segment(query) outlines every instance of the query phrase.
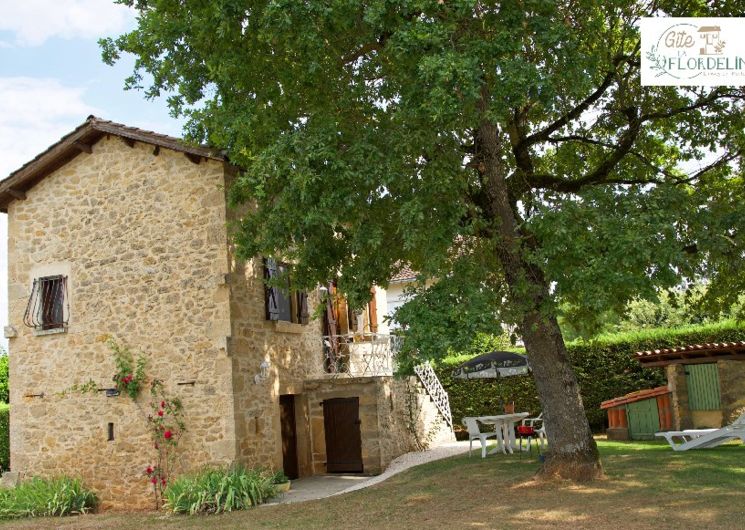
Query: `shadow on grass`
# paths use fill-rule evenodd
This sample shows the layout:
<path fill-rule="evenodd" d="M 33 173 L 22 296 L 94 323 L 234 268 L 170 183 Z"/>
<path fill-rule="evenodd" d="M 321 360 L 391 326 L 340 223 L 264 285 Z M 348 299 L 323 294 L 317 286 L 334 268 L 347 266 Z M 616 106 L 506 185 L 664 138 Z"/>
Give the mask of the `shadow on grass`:
<path fill-rule="evenodd" d="M 24 522 L 19 528 L 147 528 L 304 528 L 404 528 L 563 528 L 696 528 L 740 528 L 745 517 L 745 495 L 742 488 L 745 471 L 745 447 L 733 446 L 676 454 L 666 444 L 599 442 L 608 479 L 585 484 L 556 481 L 544 482 L 533 479 L 540 466 L 534 457 L 511 455 L 495 455 L 482 460 L 477 453 L 436 461 L 410 469 L 374 486 L 348 494 L 304 503 L 262 507 L 244 512 L 208 517 L 162 517 L 155 515 L 110 515 Z"/>

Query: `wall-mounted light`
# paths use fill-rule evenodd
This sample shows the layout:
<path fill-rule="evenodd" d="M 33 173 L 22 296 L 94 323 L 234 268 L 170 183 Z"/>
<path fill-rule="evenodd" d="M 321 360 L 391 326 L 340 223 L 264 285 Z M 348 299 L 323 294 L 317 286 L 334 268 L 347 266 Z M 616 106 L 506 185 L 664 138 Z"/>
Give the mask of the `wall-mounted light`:
<path fill-rule="evenodd" d="M 259 367 L 259 372 L 254 376 L 254 380 L 255 384 L 260 384 L 267 380 L 269 376 L 269 370 L 270 362 L 264 359 L 261 363 Z"/>

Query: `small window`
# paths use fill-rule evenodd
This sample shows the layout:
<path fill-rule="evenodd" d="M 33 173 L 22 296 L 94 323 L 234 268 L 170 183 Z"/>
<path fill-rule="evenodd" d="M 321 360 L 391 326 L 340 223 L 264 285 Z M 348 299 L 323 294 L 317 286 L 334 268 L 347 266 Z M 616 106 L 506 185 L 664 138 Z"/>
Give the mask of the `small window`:
<path fill-rule="evenodd" d="M 264 261 L 264 276 L 265 280 L 278 279 L 282 285 L 266 286 L 265 291 L 266 320 L 284 321 L 302 324 L 307 324 L 309 320 L 307 293 L 300 291 L 292 291 L 288 273 L 290 266 L 267 257 Z"/>
<path fill-rule="evenodd" d="M 42 331 L 67 328 L 69 311 L 67 292 L 67 277 L 61 275 L 38 278 L 34 280 L 32 291 L 24 316 L 25 325 Z"/>

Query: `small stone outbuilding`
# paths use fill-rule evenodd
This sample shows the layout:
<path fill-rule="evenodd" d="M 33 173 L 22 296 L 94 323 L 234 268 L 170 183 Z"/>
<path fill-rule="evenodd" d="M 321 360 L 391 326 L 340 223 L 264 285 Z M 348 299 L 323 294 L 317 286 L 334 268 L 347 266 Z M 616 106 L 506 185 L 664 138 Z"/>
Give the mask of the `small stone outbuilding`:
<path fill-rule="evenodd" d="M 104 339 L 110 335 L 146 357 L 148 377 L 163 380 L 166 390 L 184 403 L 186 430 L 180 441 L 176 472 L 235 462 L 283 470 L 294 477 L 330 472 L 380 473 L 394 457 L 442 438 L 452 438 L 452 431 L 416 379 L 393 379 L 389 363 L 394 341 L 382 333 L 385 290 L 375 287 L 372 304 L 363 315 L 335 308 L 334 324 L 309 318 L 320 295 L 266 287 L 263 279 L 276 273 L 283 265 L 260 257 L 243 262 L 234 256 L 227 225 L 238 215 L 226 207 L 226 191 L 236 171 L 218 151 L 90 116 L 83 124 L 0 183 L 0 211 L 8 214 L 9 316 L 11 427 L 11 469 L 21 476 L 80 475 L 108 507 L 148 507 L 152 501 L 143 469 L 153 461 L 153 444 L 146 427 L 147 394 L 135 401 L 109 391 L 116 365 Z M 93 380 L 97 391 L 84 393 L 69 390 Z M 342 364 L 336 326 L 345 323 Z M 329 363 L 329 333 L 336 357 Z"/>
<path fill-rule="evenodd" d="M 644 367 L 665 367 L 668 381 L 668 388 L 671 397 L 672 421 L 671 430 L 710 428 L 718 428 L 729 424 L 745 410 L 745 342 L 728 342 L 693 345 L 639 352 L 634 355 Z"/>

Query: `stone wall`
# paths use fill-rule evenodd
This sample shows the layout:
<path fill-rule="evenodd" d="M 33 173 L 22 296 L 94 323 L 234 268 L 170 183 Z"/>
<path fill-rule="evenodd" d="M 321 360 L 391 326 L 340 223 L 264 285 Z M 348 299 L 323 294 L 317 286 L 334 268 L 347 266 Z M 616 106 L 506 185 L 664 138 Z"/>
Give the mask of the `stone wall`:
<path fill-rule="evenodd" d="M 671 392 L 672 400 L 673 422 L 673 430 L 683 430 L 693 428 L 693 421 L 690 409 L 688 403 L 688 391 L 685 373 L 685 366 L 680 364 L 671 364 L 666 367 L 666 372 L 668 380 L 668 386 Z"/>
<path fill-rule="evenodd" d="M 672 392 L 673 404 L 674 430 L 681 430 L 695 428 L 717 428 L 730 423 L 745 411 L 745 362 L 736 360 L 721 360 L 717 362 L 720 387 L 721 410 L 712 411 L 691 411 L 688 400 L 688 391 L 685 373 L 685 365 L 679 364 L 667 365 L 667 374 L 669 386 Z"/>
<path fill-rule="evenodd" d="M 229 286 L 224 282 L 228 267 L 226 239 L 223 164 L 218 161 L 190 162 L 183 154 L 162 148 L 156 157 L 152 146 L 139 143 L 130 148 L 119 137 L 105 137 L 93 146 L 92 154 L 82 153 L 29 190 L 25 201 L 14 201 L 9 208 L 9 277 L 10 323 L 18 333 L 10 342 L 11 400 L 11 448 L 13 469 L 27 476 L 61 474 L 81 476 L 110 507 L 123 500 L 128 508 L 152 505 L 143 471 L 155 455 L 145 429 L 143 411 L 147 406 L 147 394 L 136 405 L 127 397 L 105 398 L 104 393 L 58 396 L 63 390 L 91 379 L 101 388 L 113 387 L 114 359 L 102 337 L 107 333 L 148 356 L 147 375 L 163 379 L 169 393 L 183 398 L 188 431 L 180 444 L 182 468 L 231 461 L 235 456 L 231 363 L 226 351 L 226 338 L 230 333 Z M 70 322 L 66 333 L 38 336 L 21 322 L 34 277 L 54 273 L 69 274 Z M 115 441 L 107 442 L 107 423 L 114 423 Z"/>
<path fill-rule="evenodd" d="M 362 457 L 364 473 L 379 474 L 397 457 L 408 452 L 422 450 L 436 443 L 455 440 L 453 432 L 447 425 L 431 400 L 414 377 L 399 379 L 391 377 L 363 377 L 351 378 L 342 377 L 335 379 L 308 381 L 305 386 L 311 426 L 311 453 L 313 474 L 325 473 L 326 451 L 322 400 L 349 397 L 359 397 L 359 413 L 361 424 Z"/>
<path fill-rule="evenodd" d="M 718 362 L 718 368 L 720 383 L 720 390 L 722 409 L 722 425 L 729 425 L 743 413 L 745 413 L 745 361 L 731 360 L 722 360 Z"/>
<path fill-rule="evenodd" d="M 455 442 L 454 432 L 447 424 L 429 395 L 414 376 L 401 379 L 387 377 L 381 380 L 381 387 L 378 393 L 378 410 L 381 453 L 381 466 L 384 470 L 394 458 L 407 452 L 424 450 L 433 445 L 445 442 Z"/>
<path fill-rule="evenodd" d="M 269 466 L 282 469 L 282 453 L 279 396 L 283 394 L 303 394 L 305 380 L 322 373 L 321 322 L 313 319 L 305 325 L 281 321 L 266 321 L 264 301 L 263 262 L 259 257 L 245 262 L 233 259 L 229 276 L 232 329 L 229 349 L 232 360 L 235 420 L 238 459 L 248 465 Z M 305 448 L 309 422 L 301 407 L 296 407 L 298 438 Z M 307 450 L 298 452 L 301 476 L 311 474 Z M 263 361 L 269 361 L 269 379 L 257 384 L 254 379 Z M 317 299 L 316 293 L 309 293 L 309 309 L 312 314 Z"/>

